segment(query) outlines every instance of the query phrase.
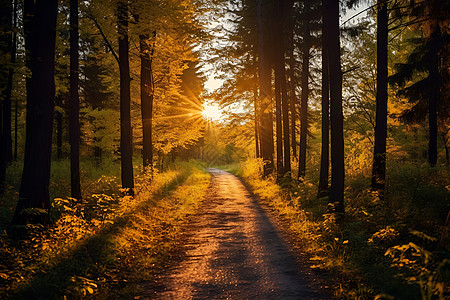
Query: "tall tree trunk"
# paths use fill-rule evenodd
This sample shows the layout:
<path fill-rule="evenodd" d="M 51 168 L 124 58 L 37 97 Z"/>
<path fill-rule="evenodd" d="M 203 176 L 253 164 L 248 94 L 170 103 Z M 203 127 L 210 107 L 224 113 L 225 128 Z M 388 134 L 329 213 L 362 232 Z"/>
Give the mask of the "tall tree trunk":
<path fill-rule="evenodd" d="M 79 157 L 80 132 L 79 115 L 79 50 L 78 15 L 78 0 L 70 0 L 70 89 L 69 112 L 69 136 L 71 151 L 70 157 L 71 165 L 71 197 L 78 199 L 82 199 L 80 178 Z"/>
<path fill-rule="evenodd" d="M 385 182 L 386 158 L 387 121 L 387 103 L 388 97 L 387 90 L 388 84 L 387 80 L 388 74 L 387 64 L 388 38 L 388 18 L 387 1 L 379 0 L 377 7 L 378 11 L 377 20 L 377 81 L 376 108 L 376 115 L 375 134 L 374 153 L 372 175 L 372 188 L 378 191 L 380 200 L 384 198 Z"/>
<path fill-rule="evenodd" d="M 323 21 L 322 28 L 322 101 L 321 105 L 322 115 L 322 121 L 321 138 L 322 142 L 321 147 L 321 158 L 320 173 L 318 193 L 319 197 L 326 193 L 328 190 L 329 162 L 329 80 L 328 57 L 328 24 L 326 16 L 325 18 L 326 10 L 325 11 L 326 4 L 326 0 L 322 0 L 322 16 Z"/>
<path fill-rule="evenodd" d="M 283 132 L 283 139 L 284 159 L 283 174 L 291 171 L 290 144 L 289 117 L 289 99 L 287 95 L 286 70 L 285 47 L 284 40 L 285 39 L 281 38 L 279 44 L 280 50 L 278 55 L 279 59 L 278 63 L 279 65 L 282 106 Z M 285 11 L 285 6 L 286 4 L 284 0 L 278 2 L 278 11 L 280 19 L 280 36 L 284 37 L 284 21 L 286 16 Z"/>
<path fill-rule="evenodd" d="M 265 177 L 272 174 L 274 166 L 273 157 L 274 152 L 273 129 L 272 110 L 271 87 L 271 71 L 267 56 L 267 25 L 264 19 L 265 4 L 263 0 L 258 0 L 257 5 L 257 17 L 258 39 L 258 51 L 260 94 L 259 94 L 261 109 L 261 145 L 262 143 L 261 152 L 264 163 L 264 175 Z"/>
<path fill-rule="evenodd" d="M 329 44 L 328 50 L 330 79 L 330 106 L 331 140 L 331 179 L 330 202 L 334 204 L 335 212 L 344 213 L 344 178 L 345 174 L 344 165 L 344 151 L 343 128 L 342 93 L 342 77 L 340 55 L 339 14 L 339 1 L 327 0 L 327 11 L 329 34 L 328 40 Z"/>
<path fill-rule="evenodd" d="M 13 159 L 12 152 L 12 99 L 13 79 L 16 56 L 16 33 L 14 29 L 16 21 L 16 11 L 17 1 L 14 1 L 14 5 L 11 4 L 11 1 L 7 1 L 9 6 L 8 26 L 10 29 L 9 33 L 6 35 L 8 39 L 7 45 L 9 50 L 10 58 L 10 64 L 8 70 L 8 76 L 4 102 L 4 128 L 3 128 L 5 136 L 6 148 L 6 158 L 8 163 L 13 161 L 11 160 Z M 11 12 L 13 12 L 14 17 L 12 19 L 11 16 L 12 16 Z"/>
<path fill-rule="evenodd" d="M 11 147 L 11 102 L 12 80 L 12 67 L 7 60 L 9 54 L 11 53 L 12 43 L 11 29 L 12 21 L 12 5 L 11 1 L 1 1 L 0 6 L 0 55 L 2 58 L 2 64 L 0 67 L 0 195 L 3 191 L 7 164 L 10 159 L 9 151 Z"/>
<path fill-rule="evenodd" d="M 255 73 L 253 77 L 254 79 L 253 93 L 254 99 L 254 120 L 255 126 L 254 130 L 255 140 L 255 154 L 256 158 L 260 158 L 261 157 L 260 150 L 260 132 L 259 111 L 258 94 L 258 90 L 257 81 L 258 81 L 256 69 L 255 67 Z"/>
<path fill-rule="evenodd" d="M 63 115 L 61 111 L 57 109 L 55 113 L 56 125 L 56 138 L 57 154 L 57 158 L 60 159 L 62 158 L 62 152 L 63 128 Z M 61 94 L 55 97 L 55 105 L 62 109 L 63 105 L 63 95 Z"/>
<path fill-rule="evenodd" d="M 281 75 L 279 63 L 279 58 L 277 57 L 275 64 L 275 103 L 276 125 L 276 154 L 277 176 L 277 180 L 279 180 L 283 177 L 284 173 L 283 160 L 283 137 L 282 122 L 281 87 Z M 280 50 L 276 46 L 275 52 L 275 56 L 277 56 Z"/>
<path fill-rule="evenodd" d="M 27 55 L 27 65 L 31 72 L 31 77 L 27 78 L 27 98 L 26 137 L 24 166 L 19 194 L 19 199 L 13 219 L 13 224 L 23 224 L 29 222 L 47 222 L 50 207 L 49 194 L 49 187 L 51 156 L 53 116 L 55 91 L 54 73 L 55 69 L 55 44 L 56 32 L 57 0 L 24 0 L 24 26 Z M 33 213 L 27 213 L 27 208 L 39 208 L 42 213 L 37 216 Z"/>
<path fill-rule="evenodd" d="M 291 123 L 291 137 L 292 153 L 294 157 L 297 157 L 297 150 L 296 131 L 297 109 L 297 102 L 298 102 L 296 94 L 295 79 L 295 66 L 294 49 L 294 45 L 291 45 L 290 55 L 289 62 L 289 75 L 290 101 Z"/>
<path fill-rule="evenodd" d="M 127 189 L 127 193 L 134 195 L 134 184 L 132 158 L 132 139 L 131 116 L 130 80 L 131 81 L 129 70 L 129 54 L 128 31 L 128 4 L 127 0 L 120 0 L 118 3 L 118 23 L 119 45 L 119 57 L 120 79 L 120 118 L 121 138 L 120 142 L 121 160 L 121 170 L 122 188 Z"/>
<path fill-rule="evenodd" d="M 305 2 L 304 16 L 303 33 L 302 73 L 302 92 L 301 96 L 300 117 L 300 137 L 299 160 L 299 171 L 298 175 L 299 179 L 305 176 L 306 168 L 306 153 L 307 143 L 308 121 L 308 107 L 309 85 L 309 74 L 310 42 L 309 15 L 309 9 L 308 4 L 309 3 Z"/>
<path fill-rule="evenodd" d="M 153 100 L 154 94 L 153 85 L 152 62 L 154 47 L 150 47 L 149 42 L 149 35 L 141 35 L 140 38 L 141 64 L 141 111 L 143 127 L 143 164 L 144 168 L 149 168 L 152 173 L 153 160 L 152 133 L 153 107 Z M 155 38 L 156 32 L 155 31 L 154 36 Z"/>

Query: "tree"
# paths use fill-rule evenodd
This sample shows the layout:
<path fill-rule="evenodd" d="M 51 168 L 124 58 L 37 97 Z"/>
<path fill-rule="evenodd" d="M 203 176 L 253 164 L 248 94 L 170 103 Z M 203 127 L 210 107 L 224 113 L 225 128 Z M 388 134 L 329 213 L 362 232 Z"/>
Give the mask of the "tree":
<path fill-rule="evenodd" d="M 271 84 L 270 67 L 267 55 L 267 24 L 265 20 L 266 8 L 263 0 L 258 0 L 257 5 L 257 18 L 258 50 L 259 76 L 260 94 L 259 94 L 262 113 L 261 114 L 261 143 L 262 145 L 261 150 L 264 163 L 264 176 L 270 175 L 273 171 L 273 155 L 274 151 L 273 134 L 273 124 L 271 108 L 272 107 L 271 100 Z"/>
<path fill-rule="evenodd" d="M 299 170 L 298 177 L 299 179 L 305 176 L 306 168 L 306 154 L 307 144 L 308 122 L 308 106 L 309 84 L 309 67 L 310 49 L 311 45 L 310 38 L 309 20 L 310 16 L 309 7 L 310 3 L 305 2 L 304 3 L 303 15 L 304 13 L 303 24 L 303 33 L 302 56 L 302 80 L 301 84 L 302 88 L 301 100 L 300 113 L 300 136 L 299 159 Z"/>
<path fill-rule="evenodd" d="M 387 80 L 388 76 L 388 63 L 387 59 L 388 53 L 388 9 L 386 1 L 380 0 L 377 7 L 377 83 L 376 106 L 376 119 L 375 130 L 374 153 L 372 175 L 372 188 L 378 190 L 380 199 L 383 199 L 384 195 L 385 182 L 386 164 L 386 149 L 387 127 L 387 118 L 388 84 Z"/>
<path fill-rule="evenodd" d="M 9 74 L 8 70 L 10 69 L 9 62 L 9 57 L 11 41 L 11 35 L 9 34 L 11 27 L 12 5 L 11 1 L 0 1 L 0 61 L 1 65 L 0 72 L 0 80 L 1 84 L 0 89 L 0 194 L 2 193 L 4 184 L 8 159 L 8 150 L 9 146 L 8 133 L 8 127 L 11 132 L 11 107 L 10 96 L 8 101 L 8 94 L 12 93 L 9 87 Z M 9 123 L 8 120 L 8 115 L 9 117 Z"/>
<path fill-rule="evenodd" d="M 81 186 L 80 179 L 79 156 L 80 133 L 79 114 L 79 45 L 78 22 L 78 0 L 70 0 L 70 88 L 69 111 L 69 136 L 71 151 L 70 157 L 71 165 L 71 196 L 77 199 L 81 199 Z"/>
<path fill-rule="evenodd" d="M 55 64 L 55 48 L 57 8 L 58 0 L 24 0 L 24 26 L 27 55 L 27 65 L 32 74 L 27 80 L 27 109 L 26 138 L 24 166 L 19 194 L 19 198 L 13 219 L 13 224 L 21 224 L 29 222 L 47 222 L 50 207 L 49 194 L 50 166 L 55 86 L 54 78 Z"/>
<path fill-rule="evenodd" d="M 335 212 L 344 213 L 344 178 L 345 174 L 344 167 L 344 151 L 343 128 L 342 93 L 342 76 L 340 54 L 339 5 L 339 1 L 328 0 L 326 7 L 327 12 L 326 16 L 328 24 L 328 49 L 330 85 L 330 113 L 331 135 L 331 179 L 330 202 L 334 204 Z"/>
<path fill-rule="evenodd" d="M 405 62 L 396 65 L 397 73 L 391 76 L 389 80 L 400 88 L 397 94 L 409 99 L 413 106 L 402 113 L 401 119 L 407 123 L 418 122 L 422 121 L 428 116 L 429 141 L 428 146 L 428 161 L 431 166 L 435 166 L 437 162 L 437 144 L 438 118 L 445 129 L 448 125 L 449 116 L 448 101 L 443 100 L 448 98 L 448 73 L 445 62 L 448 49 L 448 32 L 447 28 L 449 8 L 448 1 L 431 1 L 411 2 L 404 6 L 399 3 L 394 8 L 394 12 L 401 17 L 406 15 L 406 21 L 397 26 L 393 26 L 388 30 L 393 30 L 410 26 L 422 36 L 412 41 L 417 47 L 409 54 Z"/>
<path fill-rule="evenodd" d="M 119 0 L 117 8 L 118 18 L 119 50 L 120 85 L 120 123 L 121 133 L 120 142 L 121 164 L 122 172 L 121 170 L 122 188 L 127 189 L 127 193 L 134 195 L 134 183 L 132 159 L 132 138 L 131 117 L 130 113 L 131 109 L 130 82 L 131 81 L 129 67 L 129 53 L 128 30 L 128 4 L 126 0 Z"/>
<path fill-rule="evenodd" d="M 148 35 L 140 35 L 141 66 L 141 110 L 143 134 L 143 164 L 144 168 L 151 167 L 152 169 L 153 159 L 152 131 L 153 111 L 154 85 L 153 79 L 152 63 L 155 45 L 150 45 L 151 41 Z M 156 39 L 156 30 L 153 34 L 153 39 Z"/>
<path fill-rule="evenodd" d="M 329 162 L 329 95 L 330 91 L 329 88 L 329 77 L 328 54 L 328 20 L 326 16 L 326 0 L 322 0 L 322 85 L 321 89 L 322 93 L 321 109 L 322 113 L 321 144 L 321 149 L 320 172 L 318 194 L 320 196 L 328 191 Z"/>

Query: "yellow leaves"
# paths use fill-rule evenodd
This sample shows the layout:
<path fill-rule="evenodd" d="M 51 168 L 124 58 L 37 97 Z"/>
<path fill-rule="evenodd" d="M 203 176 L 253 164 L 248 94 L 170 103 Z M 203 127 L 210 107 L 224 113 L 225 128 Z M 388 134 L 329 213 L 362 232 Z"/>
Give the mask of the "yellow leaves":
<path fill-rule="evenodd" d="M 0 278 L 4 279 L 5 280 L 6 280 L 10 277 L 5 273 L 0 273 Z"/>

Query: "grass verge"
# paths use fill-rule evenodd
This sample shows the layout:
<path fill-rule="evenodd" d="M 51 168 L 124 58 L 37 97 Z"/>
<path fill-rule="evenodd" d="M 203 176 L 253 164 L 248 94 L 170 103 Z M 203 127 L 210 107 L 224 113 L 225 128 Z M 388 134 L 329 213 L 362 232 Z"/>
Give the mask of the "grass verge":
<path fill-rule="evenodd" d="M 338 223 L 333 214 L 327 213 L 328 197 L 317 199 L 317 187 L 307 178 L 300 183 L 287 177 L 277 184 L 273 178 L 261 179 L 262 161 L 255 159 L 250 159 L 242 163 L 237 173 L 263 202 L 268 205 L 287 222 L 290 231 L 303 242 L 303 250 L 307 252 L 312 262 L 311 268 L 323 269 L 331 273 L 334 283 L 335 297 L 344 299 L 443 299 L 449 296 L 450 263 L 448 218 L 446 216 L 449 210 L 448 189 L 445 185 L 447 170 L 429 170 L 405 165 L 392 167 L 390 174 L 390 188 L 387 202 L 379 203 L 376 196 L 369 189 L 370 184 L 369 179 L 363 176 L 351 177 L 347 179 L 346 197 L 346 215 Z"/>
<path fill-rule="evenodd" d="M 66 297 L 73 299 L 90 297 L 95 299 L 120 298 L 129 298 L 138 292 L 134 283 L 151 280 L 167 259 L 176 243 L 186 216 L 195 212 L 199 203 L 203 200 L 210 181 L 209 174 L 202 171 L 200 165 L 192 163 L 179 163 L 167 172 L 154 175 L 152 181 L 149 174 L 140 174 L 136 180 L 137 195 L 133 198 L 128 196 L 122 197 L 111 189 L 118 191 L 114 177 L 103 176 L 98 179 L 96 185 L 99 191 L 103 186 L 106 193 L 94 193 L 81 202 L 68 198 L 57 198 L 53 201 L 55 224 L 45 229 L 39 226 L 28 228 L 30 239 L 15 241 L 4 235 L 0 236 L 0 298 L 27 299 L 60 299 Z"/>

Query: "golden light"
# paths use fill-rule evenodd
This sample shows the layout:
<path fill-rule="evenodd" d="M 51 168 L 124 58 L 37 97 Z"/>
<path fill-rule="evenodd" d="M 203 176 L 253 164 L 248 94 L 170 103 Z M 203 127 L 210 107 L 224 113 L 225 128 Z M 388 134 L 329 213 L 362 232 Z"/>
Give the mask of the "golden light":
<path fill-rule="evenodd" d="M 223 117 L 219 105 L 210 103 L 204 103 L 203 106 L 202 114 L 203 118 L 207 121 L 214 122 L 218 122 L 222 121 Z"/>

